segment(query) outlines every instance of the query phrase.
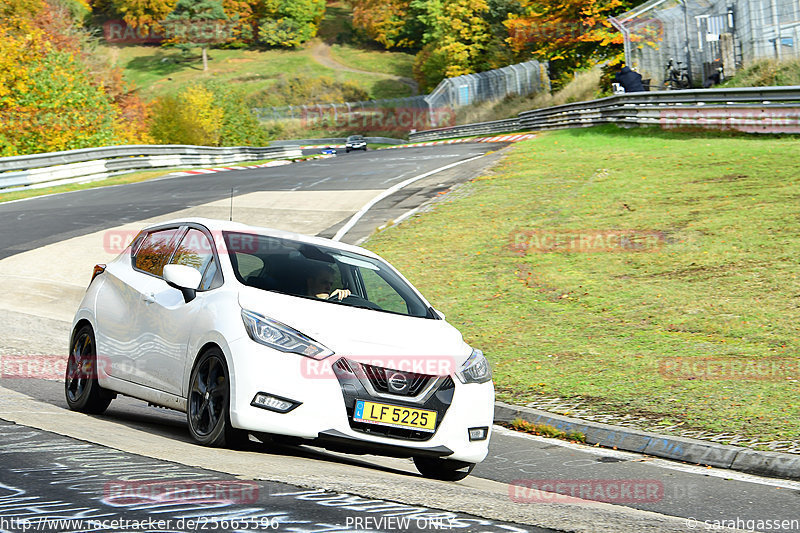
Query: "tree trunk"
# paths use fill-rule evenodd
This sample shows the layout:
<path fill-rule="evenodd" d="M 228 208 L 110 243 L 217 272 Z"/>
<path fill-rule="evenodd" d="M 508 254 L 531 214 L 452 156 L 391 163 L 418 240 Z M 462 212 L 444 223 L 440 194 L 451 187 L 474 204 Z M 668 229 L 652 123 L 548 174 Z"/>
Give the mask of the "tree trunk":
<path fill-rule="evenodd" d="M 208 64 L 207 49 L 206 47 L 202 47 L 203 71 L 205 71 L 204 72 L 208 70 Z"/>

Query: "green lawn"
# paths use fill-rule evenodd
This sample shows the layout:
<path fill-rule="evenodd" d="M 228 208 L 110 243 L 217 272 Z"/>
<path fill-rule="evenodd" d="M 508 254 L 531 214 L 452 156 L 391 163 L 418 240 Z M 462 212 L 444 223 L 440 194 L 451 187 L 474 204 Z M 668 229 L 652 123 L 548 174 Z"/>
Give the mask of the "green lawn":
<path fill-rule="evenodd" d="M 358 48 L 348 45 L 338 45 L 331 46 L 331 54 L 337 61 L 350 67 L 373 72 L 379 72 L 409 78 L 413 78 L 412 68 L 414 60 L 414 55 L 400 52 L 395 52 Z"/>
<path fill-rule="evenodd" d="M 496 169 L 468 184 L 436 209 L 372 237 L 367 246 L 396 264 L 463 333 L 467 342 L 484 350 L 492 362 L 499 399 L 521 404 L 546 395 L 586 399 L 600 411 L 633 414 L 693 428 L 780 440 L 800 437 L 800 356 L 800 169 L 799 140 L 606 128 L 550 132 L 512 147 L 510 154 Z M 629 247 L 521 250 L 511 245 L 549 234 L 592 236 L 599 230 L 618 230 L 660 236 L 634 252 Z M 706 360 L 769 363 L 790 373 L 767 373 L 768 379 L 708 379 L 701 374 L 713 363 Z M 678 377 L 663 370 L 679 357 L 698 364 L 691 373 Z"/>
<path fill-rule="evenodd" d="M 115 65 L 123 68 L 126 79 L 141 89 L 143 95 L 148 98 L 176 91 L 190 83 L 211 79 L 234 83 L 252 93 L 265 89 L 281 77 L 299 75 L 311 77 L 326 76 L 338 81 L 352 81 L 367 91 L 371 98 L 389 98 L 410 95 L 410 89 L 399 81 L 388 80 L 380 74 L 373 75 L 348 72 L 326 68 L 314 61 L 308 48 L 296 50 L 269 50 L 263 51 L 251 50 L 217 49 L 209 50 L 209 71 L 203 72 L 198 50 L 194 51 L 197 57 L 186 59 L 179 50 L 154 46 L 115 46 L 105 45 L 99 47 L 99 51 L 109 56 Z"/>

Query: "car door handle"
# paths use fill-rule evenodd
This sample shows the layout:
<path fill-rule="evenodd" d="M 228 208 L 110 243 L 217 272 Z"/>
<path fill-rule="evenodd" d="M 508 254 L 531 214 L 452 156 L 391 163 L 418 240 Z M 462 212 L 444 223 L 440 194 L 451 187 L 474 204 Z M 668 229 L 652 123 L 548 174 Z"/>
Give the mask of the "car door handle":
<path fill-rule="evenodd" d="M 147 295 L 143 297 L 144 302 L 147 304 L 155 303 L 156 300 L 155 297 L 154 293 L 149 294 L 151 295 Z"/>

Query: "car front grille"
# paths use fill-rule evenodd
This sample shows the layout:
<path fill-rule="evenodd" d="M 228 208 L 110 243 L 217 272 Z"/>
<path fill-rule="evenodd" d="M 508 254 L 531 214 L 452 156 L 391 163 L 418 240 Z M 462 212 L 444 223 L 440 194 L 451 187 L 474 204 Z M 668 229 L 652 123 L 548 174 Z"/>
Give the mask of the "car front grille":
<path fill-rule="evenodd" d="M 432 438 L 452 403 L 455 385 L 451 377 L 444 377 L 410 373 L 404 373 L 408 380 L 408 394 L 404 396 L 388 392 L 390 387 L 389 382 L 397 371 L 390 369 L 368 365 L 341 358 L 332 366 L 340 384 L 350 427 L 355 431 L 366 434 L 412 441 L 425 441 Z M 433 432 L 358 421 L 354 420 L 355 403 L 359 400 L 366 400 L 396 406 L 435 411 L 437 415 L 436 426 Z M 371 386 L 372 392 L 366 387 L 364 381 Z"/>
<path fill-rule="evenodd" d="M 431 381 L 436 379 L 436 376 L 414 373 L 408 373 L 366 364 L 361 364 L 365 375 L 374 389 L 378 392 L 386 394 L 392 394 L 415 397 L 423 390 L 424 390 Z M 397 387 L 389 381 L 396 376 L 401 376 L 403 387 Z"/>

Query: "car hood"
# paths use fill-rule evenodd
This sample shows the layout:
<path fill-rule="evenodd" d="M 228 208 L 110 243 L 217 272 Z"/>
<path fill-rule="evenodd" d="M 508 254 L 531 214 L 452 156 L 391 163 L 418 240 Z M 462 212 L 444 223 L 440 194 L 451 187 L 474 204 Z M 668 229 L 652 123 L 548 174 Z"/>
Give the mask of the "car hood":
<path fill-rule="evenodd" d="M 338 354 L 367 358 L 374 356 L 381 357 L 408 356 L 423 358 L 444 357 L 457 368 L 469 357 L 471 350 L 464 342 L 460 332 L 444 320 L 417 318 L 296 297 L 244 286 L 239 292 L 239 302 L 243 309 L 250 310 L 286 324 L 323 344 Z"/>

